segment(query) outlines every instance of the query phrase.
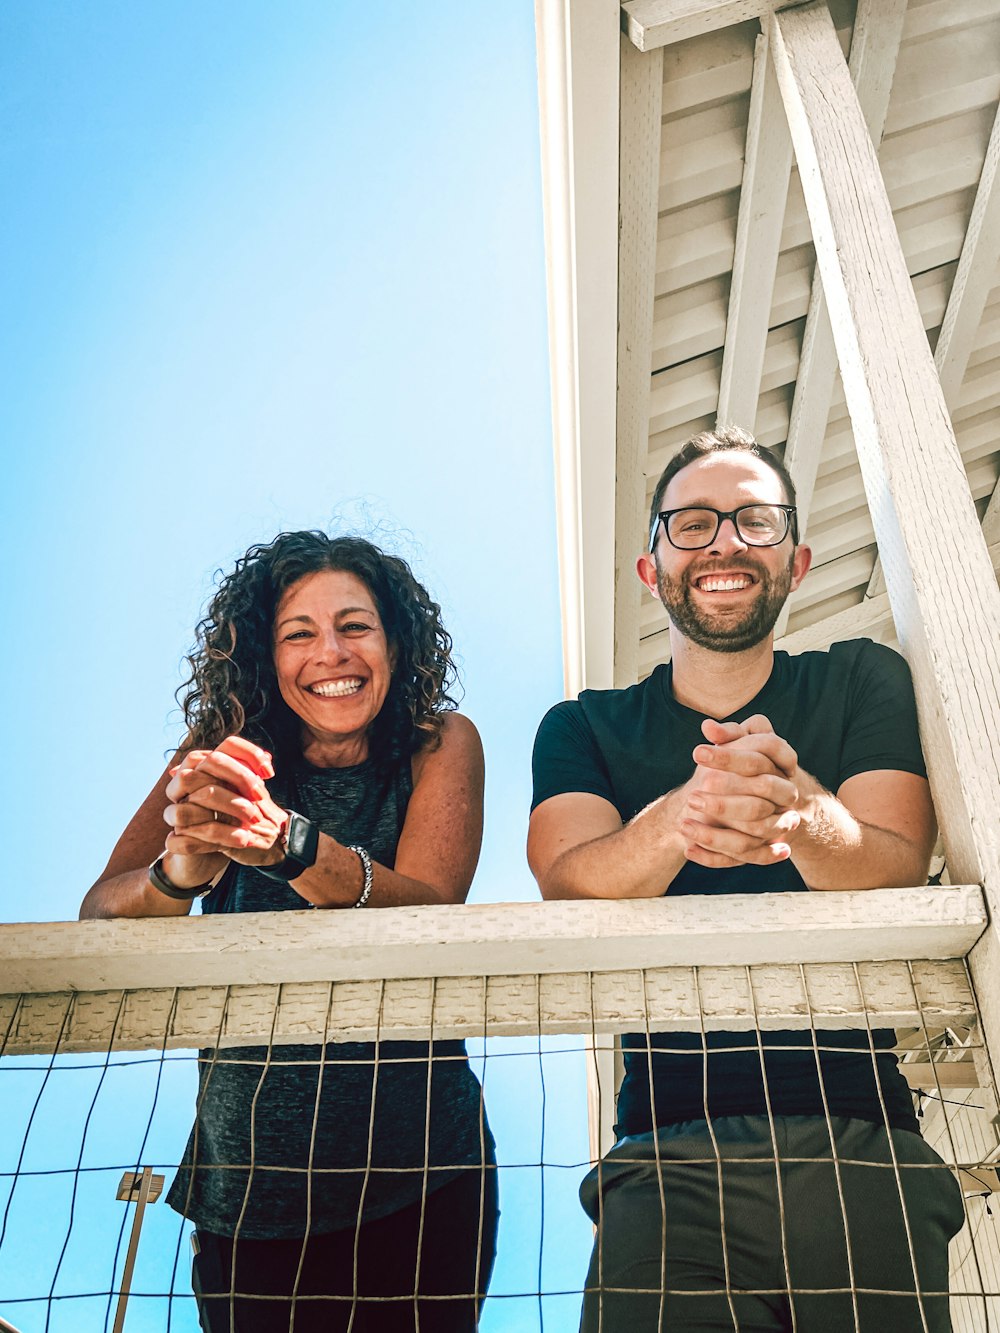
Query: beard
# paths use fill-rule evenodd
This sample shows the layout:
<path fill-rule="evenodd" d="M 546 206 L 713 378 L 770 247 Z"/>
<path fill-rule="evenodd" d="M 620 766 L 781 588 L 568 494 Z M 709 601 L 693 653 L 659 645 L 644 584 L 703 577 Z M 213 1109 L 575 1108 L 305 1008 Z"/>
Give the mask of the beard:
<path fill-rule="evenodd" d="M 694 580 L 707 574 L 726 574 L 725 566 L 709 565 L 701 569 L 689 568 L 680 579 L 673 579 L 656 559 L 657 583 L 660 599 L 674 625 L 683 636 L 700 647 L 716 652 L 737 653 L 756 646 L 770 634 L 791 591 L 793 553 L 785 569 L 774 575 L 756 561 L 742 558 L 739 568 L 750 572 L 756 580 L 756 595 L 751 604 L 739 611 L 720 608 L 716 613 L 695 603 L 692 592 Z"/>

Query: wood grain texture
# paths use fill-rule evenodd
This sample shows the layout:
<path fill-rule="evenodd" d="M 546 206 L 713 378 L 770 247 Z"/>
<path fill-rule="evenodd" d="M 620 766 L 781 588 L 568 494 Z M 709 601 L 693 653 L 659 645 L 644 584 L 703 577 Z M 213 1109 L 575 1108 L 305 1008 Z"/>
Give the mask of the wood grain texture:
<path fill-rule="evenodd" d="M 335 1040 L 444 1039 L 488 1036 L 607 1035 L 630 1031 L 742 1031 L 796 1028 L 903 1027 L 969 1024 L 975 1020 L 975 1003 L 962 960 L 887 961 L 882 962 L 649 968 L 597 973 L 579 972 L 272 985 L 239 985 L 0 996 L 0 1050 L 7 1055 L 239 1046 Z M 610 1086 L 602 1074 L 602 1102 Z"/>
<path fill-rule="evenodd" d="M 983 931 L 986 919 L 978 886 L 966 885 L 947 889 L 921 888 L 848 892 L 700 896 L 624 902 L 596 901 L 409 907 L 360 912 L 312 911 L 148 919 L 0 925 L 0 992 L 30 992 L 296 982 L 601 970 L 655 966 L 963 956 Z"/>
<path fill-rule="evenodd" d="M 646 51 L 724 28 L 766 14 L 784 0 L 625 0 L 622 7 L 627 35 L 639 50 Z"/>
<path fill-rule="evenodd" d="M 877 637 L 892 621 L 893 614 L 888 593 L 871 596 L 842 612 L 824 618 L 805 628 L 786 635 L 776 642 L 777 648 L 793 653 L 828 649 L 832 643 L 859 637 Z M 1000 540 L 988 547 L 990 560 L 995 572 L 1000 570 Z"/>

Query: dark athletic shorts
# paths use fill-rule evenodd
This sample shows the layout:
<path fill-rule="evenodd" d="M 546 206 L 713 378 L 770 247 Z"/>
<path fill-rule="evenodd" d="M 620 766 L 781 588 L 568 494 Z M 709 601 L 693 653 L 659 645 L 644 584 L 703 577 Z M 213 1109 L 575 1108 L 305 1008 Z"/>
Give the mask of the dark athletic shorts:
<path fill-rule="evenodd" d="M 584 1333 L 786 1333 L 804 1333 L 946 1333 L 951 1328 L 948 1306 L 948 1242 L 964 1223 L 963 1196 L 955 1177 L 919 1135 L 903 1130 L 891 1131 L 899 1175 L 893 1165 L 888 1132 L 883 1126 L 847 1117 L 775 1117 L 781 1190 L 767 1116 L 723 1117 L 712 1122 L 718 1155 L 704 1119 L 621 1140 L 583 1182 L 580 1200 L 598 1228 L 588 1274 L 582 1323 Z M 836 1145 L 840 1181 L 831 1150 L 831 1128 Z"/>
<path fill-rule="evenodd" d="M 198 1230 L 199 1251 L 193 1263 L 193 1284 L 204 1333 L 339 1333 L 350 1325 L 352 1333 L 414 1333 L 418 1318 L 420 1333 L 473 1333 L 493 1266 L 498 1218 L 496 1170 L 470 1169 L 426 1196 L 422 1222 L 420 1203 L 355 1228 L 302 1238 L 263 1240 L 237 1238 L 234 1285 L 234 1239 Z M 355 1240 L 357 1234 L 357 1282 L 355 1288 Z M 296 1294 L 293 1322 L 291 1292 Z"/>

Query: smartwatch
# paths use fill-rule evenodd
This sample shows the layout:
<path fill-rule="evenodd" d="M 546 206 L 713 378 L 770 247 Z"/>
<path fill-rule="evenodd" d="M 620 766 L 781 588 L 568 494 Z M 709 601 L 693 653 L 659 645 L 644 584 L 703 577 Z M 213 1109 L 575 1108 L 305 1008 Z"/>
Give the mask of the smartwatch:
<path fill-rule="evenodd" d="M 283 860 L 274 865 L 253 867 L 272 879 L 289 883 L 315 864 L 318 852 L 319 831 L 316 825 L 303 816 L 293 811 L 287 811 L 288 819 L 283 832 L 281 842 L 285 854 Z"/>

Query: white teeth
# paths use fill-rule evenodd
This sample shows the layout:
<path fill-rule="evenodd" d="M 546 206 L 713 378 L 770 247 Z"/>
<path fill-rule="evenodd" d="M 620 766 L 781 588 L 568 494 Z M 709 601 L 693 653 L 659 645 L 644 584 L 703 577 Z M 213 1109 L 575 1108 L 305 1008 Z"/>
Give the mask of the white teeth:
<path fill-rule="evenodd" d="M 315 684 L 308 687 L 311 692 L 325 698 L 346 696 L 356 692 L 363 686 L 363 681 L 359 678 L 346 678 L 338 681 L 329 681 Z"/>
<path fill-rule="evenodd" d="M 731 578 L 706 578 L 699 580 L 698 585 L 701 590 L 710 592 L 740 590 L 750 586 L 750 580 L 740 576 Z"/>

